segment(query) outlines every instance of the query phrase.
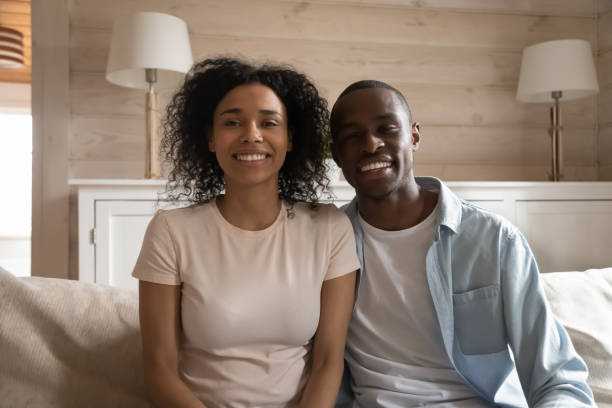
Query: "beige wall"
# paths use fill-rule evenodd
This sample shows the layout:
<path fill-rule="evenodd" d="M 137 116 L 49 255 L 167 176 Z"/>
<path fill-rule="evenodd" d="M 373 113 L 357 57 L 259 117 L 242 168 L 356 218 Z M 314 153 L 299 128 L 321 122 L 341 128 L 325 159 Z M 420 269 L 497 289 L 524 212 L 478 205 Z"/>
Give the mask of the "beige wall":
<path fill-rule="evenodd" d="M 290 63 L 309 74 L 332 103 L 345 86 L 358 79 L 373 78 L 390 82 L 405 93 L 422 128 L 423 141 L 416 157 L 417 174 L 430 174 L 446 180 L 545 180 L 549 167 L 548 109 L 546 105 L 517 103 L 515 96 L 522 48 L 536 42 L 565 38 L 587 39 L 598 52 L 602 90 L 601 96 L 564 104 L 566 180 L 612 179 L 612 121 L 608 113 L 612 106 L 610 69 L 612 44 L 610 0 L 323 0 L 309 1 L 287 0 L 130 0 L 33 0 L 35 39 L 33 64 L 34 99 L 47 98 L 44 102 L 33 101 L 35 120 L 42 117 L 35 129 L 39 180 L 34 183 L 40 205 L 34 211 L 33 253 L 40 242 L 39 257 L 47 262 L 33 273 L 46 274 L 44 267 L 54 267 L 54 276 L 65 276 L 66 242 L 70 224 L 70 276 L 76 276 L 76 208 L 73 194 L 68 212 L 68 178 L 141 178 L 143 171 L 144 93 L 111 85 L 104 78 L 112 25 L 117 16 L 134 11 L 159 11 L 177 15 L 188 22 L 195 59 L 226 53 Z M 65 44 L 64 30 L 69 30 L 69 42 Z M 54 160 L 66 164 L 52 168 Z M 37 59 L 37 47 L 45 53 Z M 169 100 L 167 93 L 162 95 L 162 102 Z"/>
<path fill-rule="evenodd" d="M 599 180 L 612 180 L 612 0 L 599 0 L 598 37 L 598 72 L 600 89 L 600 93 L 598 97 L 598 117 L 599 131 L 598 140 Z"/>
<path fill-rule="evenodd" d="M 441 0 L 421 1 L 375 0 L 282 1 L 262 0 L 195 1 L 173 0 L 131 1 L 71 1 L 70 12 L 70 177 L 121 178 L 139 178 L 143 170 L 144 97 L 142 92 L 125 89 L 106 83 L 104 73 L 113 20 L 119 15 L 138 10 L 151 10 L 172 13 L 186 20 L 190 30 L 194 58 L 199 59 L 220 53 L 238 54 L 259 59 L 266 58 L 289 63 L 311 75 L 331 102 L 349 82 L 365 78 L 386 80 L 404 91 L 422 127 L 424 139 L 417 157 L 417 173 L 434 175 L 447 180 L 545 180 L 549 165 L 548 113 L 546 105 L 521 104 L 514 100 L 522 49 L 531 43 L 562 38 L 581 38 L 590 41 L 596 50 L 597 34 L 593 0 L 537 0 L 514 2 L 502 0 Z M 567 180 L 596 180 L 597 173 L 596 97 L 564 104 L 565 140 L 565 172 Z"/>

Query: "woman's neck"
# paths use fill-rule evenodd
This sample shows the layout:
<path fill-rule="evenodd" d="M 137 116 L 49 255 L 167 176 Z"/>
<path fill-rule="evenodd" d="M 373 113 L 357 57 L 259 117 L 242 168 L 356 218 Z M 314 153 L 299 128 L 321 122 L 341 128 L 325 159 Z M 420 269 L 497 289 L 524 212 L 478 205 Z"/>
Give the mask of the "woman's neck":
<path fill-rule="evenodd" d="M 219 210 L 224 218 L 233 225 L 242 229 L 254 231 L 264 229 L 272 225 L 278 216 L 281 206 L 281 202 L 276 185 L 272 186 L 246 186 L 234 187 L 231 185 L 226 185 L 226 195 L 217 197 L 216 203 Z"/>

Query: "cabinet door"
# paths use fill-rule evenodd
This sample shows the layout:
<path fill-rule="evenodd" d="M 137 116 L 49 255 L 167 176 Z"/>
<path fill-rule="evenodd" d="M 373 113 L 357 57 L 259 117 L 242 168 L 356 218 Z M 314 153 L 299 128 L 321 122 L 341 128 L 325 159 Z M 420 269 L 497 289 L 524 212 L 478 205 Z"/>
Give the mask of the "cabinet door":
<path fill-rule="evenodd" d="M 612 200 L 594 200 L 572 201 L 517 201 L 517 225 L 527 239 L 535 255 L 541 272 L 554 272 L 559 271 L 582 270 L 589 268 L 609 267 L 612 263 L 612 252 L 609 247 L 612 242 Z"/>
<path fill-rule="evenodd" d="M 146 229 L 158 206 L 156 201 L 104 201 L 98 200 L 95 204 L 95 219 L 96 227 L 95 250 L 95 282 L 105 284 L 135 289 L 138 287 L 138 280 L 130 276 L 140 251 Z"/>

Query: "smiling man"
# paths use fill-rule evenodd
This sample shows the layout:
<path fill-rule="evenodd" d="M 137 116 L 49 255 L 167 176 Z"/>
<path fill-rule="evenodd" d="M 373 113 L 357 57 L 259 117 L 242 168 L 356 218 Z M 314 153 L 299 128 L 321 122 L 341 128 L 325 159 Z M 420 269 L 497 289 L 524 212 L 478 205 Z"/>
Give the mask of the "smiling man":
<path fill-rule="evenodd" d="M 346 209 L 354 228 L 361 267 L 356 303 L 347 338 L 345 377 L 337 407 L 409 407 L 416 406 L 461 407 L 501 406 L 506 407 L 594 407 L 591 391 L 586 383 L 587 370 L 583 361 L 576 353 L 566 332 L 549 311 L 539 280 L 537 265 L 525 239 L 515 227 L 501 217 L 461 200 L 436 178 L 414 176 L 413 155 L 420 142 L 420 124 L 413 123 L 408 105 L 403 95 L 393 87 L 379 81 L 361 81 L 350 85 L 340 96 L 331 112 L 332 152 L 346 179 L 356 189 L 356 197 Z"/>

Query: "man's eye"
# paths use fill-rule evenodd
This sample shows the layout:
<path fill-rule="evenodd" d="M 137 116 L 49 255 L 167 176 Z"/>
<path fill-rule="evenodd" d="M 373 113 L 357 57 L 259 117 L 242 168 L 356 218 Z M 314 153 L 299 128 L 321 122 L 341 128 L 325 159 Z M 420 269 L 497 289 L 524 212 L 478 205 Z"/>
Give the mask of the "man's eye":
<path fill-rule="evenodd" d="M 380 130 L 381 132 L 386 133 L 391 133 L 395 132 L 399 129 L 398 126 L 394 125 L 385 125 L 380 128 Z"/>
<path fill-rule="evenodd" d="M 359 132 L 348 132 L 343 134 L 342 133 L 341 138 L 343 140 L 350 140 L 359 137 Z"/>

